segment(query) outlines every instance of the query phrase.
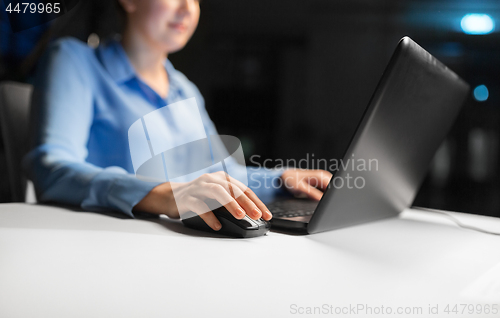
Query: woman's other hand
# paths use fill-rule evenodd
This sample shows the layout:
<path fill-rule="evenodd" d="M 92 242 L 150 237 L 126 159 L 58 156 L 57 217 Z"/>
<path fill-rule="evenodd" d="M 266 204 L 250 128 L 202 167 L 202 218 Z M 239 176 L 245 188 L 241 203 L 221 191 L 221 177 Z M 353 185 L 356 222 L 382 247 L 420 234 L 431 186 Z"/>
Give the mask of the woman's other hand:
<path fill-rule="evenodd" d="M 315 200 L 320 200 L 329 183 L 332 176 L 330 172 L 323 170 L 313 170 L 293 169 L 285 171 L 281 176 L 283 186 L 293 194 L 298 197 L 306 197 Z"/>

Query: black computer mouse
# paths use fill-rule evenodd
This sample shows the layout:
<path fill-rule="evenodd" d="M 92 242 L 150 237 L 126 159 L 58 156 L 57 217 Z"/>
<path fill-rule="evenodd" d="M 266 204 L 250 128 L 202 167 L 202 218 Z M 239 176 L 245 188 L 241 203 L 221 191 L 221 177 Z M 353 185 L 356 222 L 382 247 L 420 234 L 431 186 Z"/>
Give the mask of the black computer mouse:
<path fill-rule="evenodd" d="M 257 220 L 253 220 L 247 214 L 243 219 L 237 220 L 224 206 L 213 210 L 214 215 L 217 217 L 222 226 L 222 227 L 219 231 L 215 231 L 206 224 L 201 217 L 193 212 L 188 212 L 183 215 L 182 221 L 185 226 L 198 230 L 207 231 L 207 232 L 216 233 L 233 237 L 243 238 L 247 238 L 259 236 L 266 234 L 270 229 L 270 222 L 266 221 L 261 218 Z"/>

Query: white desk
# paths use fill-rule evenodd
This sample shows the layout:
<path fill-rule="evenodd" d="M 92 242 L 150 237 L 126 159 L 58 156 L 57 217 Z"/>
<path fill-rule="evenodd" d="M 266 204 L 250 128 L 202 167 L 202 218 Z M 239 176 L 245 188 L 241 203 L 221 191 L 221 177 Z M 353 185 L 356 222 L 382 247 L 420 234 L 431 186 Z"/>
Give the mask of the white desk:
<path fill-rule="evenodd" d="M 175 221 L 164 218 L 155 221 L 124 219 L 93 213 L 71 211 L 63 208 L 28 204 L 1 204 L 0 209 L 0 317 L 276 317 L 312 316 L 293 312 L 328 305 L 333 314 L 315 315 L 325 317 L 388 317 L 381 314 L 368 315 L 366 310 L 337 315 L 334 311 L 359 304 L 371 307 L 373 312 L 390 307 L 394 317 L 500 317 L 500 314 L 462 314 L 444 313 L 446 304 L 476 304 L 482 307 L 481 299 L 475 300 L 462 294 L 477 278 L 500 263 L 500 237 L 458 228 L 444 217 L 426 212 L 407 210 L 400 217 L 315 235 L 295 236 L 274 233 L 254 239 L 233 239 L 217 237 L 204 237 Z M 462 221 L 500 232 L 500 219 L 457 214 Z M 422 307 L 422 314 L 394 314 L 397 309 L 407 307 Z M 428 313 L 429 305 L 438 305 L 439 315 Z M 500 312 L 500 297 L 496 303 Z M 494 304 L 483 298 L 485 304 Z"/>

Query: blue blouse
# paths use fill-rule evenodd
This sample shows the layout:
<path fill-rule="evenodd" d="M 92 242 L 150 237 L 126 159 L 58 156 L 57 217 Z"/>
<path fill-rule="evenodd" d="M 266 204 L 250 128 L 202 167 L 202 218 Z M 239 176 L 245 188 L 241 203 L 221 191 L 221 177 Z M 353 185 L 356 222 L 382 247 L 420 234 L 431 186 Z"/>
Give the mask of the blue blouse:
<path fill-rule="evenodd" d="M 66 38 L 58 41 L 51 46 L 41 62 L 36 76 L 31 115 L 31 131 L 34 147 L 24 158 L 23 164 L 28 176 L 34 183 L 38 201 L 45 202 L 56 202 L 80 206 L 87 210 L 118 210 L 132 217 L 132 209 L 158 182 L 148 182 L 138 179 L 135 175 L 129 148 L 128 131 L 132 124 L 143 116 L 167 105 L 195 97 L 207 136 L 218 134 L 205 109 L 204 101 L 196 86 L 166 60 L 165 65 L 169 80 L 169 91 L 166 100 L 160 96 L 139 78 L 120 43 L 116 41 L 111 41 L 94 49 L 75 39 Z M 271 198 L 278 190 L 270 185 L 283 172 L 275 170 L 246 168 L 232 161 L 230 171 L 243 171 L 248 174 L 249 185 L 264 202 Z M 195 116 L 170 116 L 168 112 L 162 112 L 168 125 L 189 125 Z M 173 135 L 171 139 L 180 145 L 187 137 L 180 131 L 169 129 Z"/>

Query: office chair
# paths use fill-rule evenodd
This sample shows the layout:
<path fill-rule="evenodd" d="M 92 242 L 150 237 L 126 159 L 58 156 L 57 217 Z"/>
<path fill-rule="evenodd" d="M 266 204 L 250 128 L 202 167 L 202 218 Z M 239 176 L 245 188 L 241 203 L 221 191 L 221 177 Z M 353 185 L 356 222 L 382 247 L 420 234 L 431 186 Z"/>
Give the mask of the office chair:
<path fill-rule="evenodd" d="M 7 174 L 11 192 L 10 202 L 25 202 L 27 181 L 22 171 L 21 162 L 23 157 L 28 149 L 28 127 L 31 97 L 33 89 L 31 85 L 15 82 L 2 82 L 0 85 L 0 127 L 6 154 Z"/>

